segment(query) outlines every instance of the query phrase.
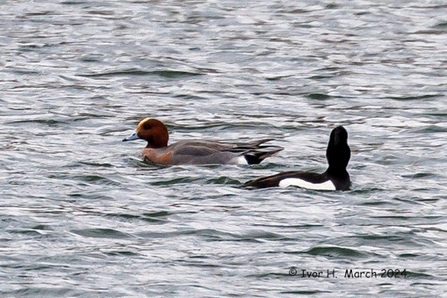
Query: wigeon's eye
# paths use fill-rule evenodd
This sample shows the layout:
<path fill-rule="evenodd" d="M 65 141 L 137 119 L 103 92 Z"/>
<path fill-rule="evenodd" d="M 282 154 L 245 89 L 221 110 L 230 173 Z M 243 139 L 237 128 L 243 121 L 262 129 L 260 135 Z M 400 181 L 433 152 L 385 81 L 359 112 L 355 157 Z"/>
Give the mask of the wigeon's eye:
<path fill-rule="evenodd" d="M 148 123 L 147 123 L 143 125 L 143 127 L 146 131 L 147 130 L 151 129 L 151 125 Z"/>

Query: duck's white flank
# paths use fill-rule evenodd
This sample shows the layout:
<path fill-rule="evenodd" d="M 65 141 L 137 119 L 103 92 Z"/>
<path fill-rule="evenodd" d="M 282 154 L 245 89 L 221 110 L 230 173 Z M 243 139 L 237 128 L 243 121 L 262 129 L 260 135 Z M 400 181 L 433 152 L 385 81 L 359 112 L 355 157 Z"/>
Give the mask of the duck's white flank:
<path fill-rule="evenodd" d="M 294 186 L 307 189 L 318 190 L 336 190 L 335 185 L 329 180 L 323 183 L 318 183 L 316 184 L 305 181 L 301 179 L 295 178 L 288 178 L 281 180 L 278 187 L 285 188 L 289 186 Z"/>

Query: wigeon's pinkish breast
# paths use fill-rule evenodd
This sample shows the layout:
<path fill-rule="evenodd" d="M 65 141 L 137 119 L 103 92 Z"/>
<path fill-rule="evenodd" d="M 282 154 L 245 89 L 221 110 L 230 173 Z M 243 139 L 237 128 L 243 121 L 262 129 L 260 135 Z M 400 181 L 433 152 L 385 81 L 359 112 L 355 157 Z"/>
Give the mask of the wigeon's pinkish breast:
<path fill-rule="evenodd" d="M 135 133 L 122 140 L 129 141 L 140 139 L 147 141 L 147 144 L 142 153 L 146 159 L 155 163 L 170 165 L 191 164 L 258 164 L 266 158 L 271 156 L 282 150 L 284 147 L 263 144 L 273 139 L 265 139 L 242 143 L 233 143 L 217 141 L 203 140 L 185 140 L 169 145 L 168 146 L 169 135 L 168 130 L 164 123 L 156 119 L 146 118 L 138 123 Z"/>

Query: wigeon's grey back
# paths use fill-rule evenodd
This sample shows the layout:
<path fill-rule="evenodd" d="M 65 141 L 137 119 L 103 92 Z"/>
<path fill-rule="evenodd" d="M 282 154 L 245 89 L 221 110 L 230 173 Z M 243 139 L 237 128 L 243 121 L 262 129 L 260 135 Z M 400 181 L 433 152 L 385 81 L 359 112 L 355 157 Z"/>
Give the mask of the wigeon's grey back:
<path fill-rule="evenodd" d="M 180 141 L 167 147 L 165 152 L 172 152 L 172 164 L 258 164 L 266 158 L 275 154 L 284 148 L 277 146 L 262 145 L 262 144 L 272 140 L 270 139 L 261 140 L 244 143 L 228 143 L 216 141 L 204 141 L 200 140 Z"/>

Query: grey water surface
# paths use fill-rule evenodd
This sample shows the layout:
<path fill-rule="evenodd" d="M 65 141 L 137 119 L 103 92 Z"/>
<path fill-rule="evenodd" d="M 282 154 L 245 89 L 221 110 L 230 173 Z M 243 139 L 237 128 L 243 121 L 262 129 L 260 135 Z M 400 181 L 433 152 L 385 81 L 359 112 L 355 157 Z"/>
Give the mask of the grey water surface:
<path fill-rule="evenodd" d="M 0 297 L 278 297 L 282 296 L 349 297 L 369 295 L 379 297 L 441 297 L 447 288 L 447 5 L 445 1 L 382 1 L 364 0 L 342 1 L 236 1 L 232 0 L 160 1 L 15 1 L 0 2 Z M 191 138 L 216 139 L 229 141 L 269 138 L 286 149 L 258 166 L 181 166 L 163 167 L 143 161 L 140 154 L 144 141 L 121 143 L 143 117 L 159 118 L 168 125 L 172 141 Z M 348 169 L 353 180 L 350 192 L 323 192 L 294 189 L 247 190 L 241 187 L 247 180 L 287 170 L 325 171 L 325 151 L 330 131 L 339 124 L 348 130 L 352 156 Z"/>

